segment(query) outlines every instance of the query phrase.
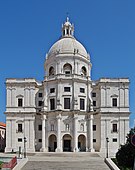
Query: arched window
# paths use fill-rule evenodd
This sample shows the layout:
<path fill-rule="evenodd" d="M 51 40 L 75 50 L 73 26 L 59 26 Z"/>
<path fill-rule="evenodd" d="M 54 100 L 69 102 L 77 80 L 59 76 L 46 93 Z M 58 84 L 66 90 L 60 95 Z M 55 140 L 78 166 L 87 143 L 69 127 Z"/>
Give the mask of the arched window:
<path fill-rule="evenodd" d="M 84 124 L 81 124 L 80 127 L 80 131 L 84 131 Z"/>
<path fill-rule="evenodd" d="M 85 76 L 87 75 L 87 71 L 85 66 L 83 66 L 81 70 L 81 74 Z"/>
<path fill-rule="evenodd" d="M 65 34 L 65 30 L 63 30 L 63 37 Z"/>
<path fill-rule="evenodd" d="M 72 66 L 71 65 L 67 63 L 67 64 L 64 65 L 63 70 L 65 74 L 66 75 L 70 75 L 72 72 Z"/>
<path fill-rule="evenodd" d="M 51 66 L 49 69 L 49 76 L 54 75 L 54 67 Z"/>
<path fill-rule="evenodd" d="M 118 133 L 118 119 L 114 120 L 112 120 L 111 122 L 112 126 L 111 124 L 112 127 L 111 132 L 114 133 Z"/>
<path fill-rule="evenodd" d="M 51 124 L 51 131 L 54 131 L 54 124 Z"/>

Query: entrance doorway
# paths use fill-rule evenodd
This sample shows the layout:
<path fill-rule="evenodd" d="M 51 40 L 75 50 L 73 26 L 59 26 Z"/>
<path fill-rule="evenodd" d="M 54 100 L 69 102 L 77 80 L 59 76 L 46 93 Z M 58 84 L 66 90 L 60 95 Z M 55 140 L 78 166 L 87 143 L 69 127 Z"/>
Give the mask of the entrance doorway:
<path fill-rule="evenodd" d="M 67 151 L 70 152 L 71 150 L 71 140 L 64 140 L 64 142 L 63 151 Z"/>
<path fill-rule="evenodd" d="M 49 152 L 55 152 L 55 150 L 57 147 L 57 139 L 55 135 L 53 134 L 54 135 L 50 135 L 49 138 Z"/>
<path fill-rule="evenodd" d="M 79 151 L 84 152 L 86 151 L 86 137 L 83 135 L 79 135 L 78 140 L 78 147 Z"/>
<path fill-rule="evenodd" d="M 66 152 L 71 152 L 72 148 L 71 145 L 71 141 L 72 139 L 70 135 L 67 134 L 63 136 L 63 151 Z"/>

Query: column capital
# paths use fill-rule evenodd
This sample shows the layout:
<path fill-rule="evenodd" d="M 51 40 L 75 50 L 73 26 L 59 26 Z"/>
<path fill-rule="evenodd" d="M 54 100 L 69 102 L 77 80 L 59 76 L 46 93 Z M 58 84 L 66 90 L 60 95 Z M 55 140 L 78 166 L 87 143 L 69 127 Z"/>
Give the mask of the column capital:
<path fill-rule="evenodd" d="M 42 120 L 46 120 L 46 115 L 42 115 Z"/>
<path fill-rule="evenodd" d="M 57 121 L 59 119 L 61 119 L 61 114 L 57 115 L 56 117 Z"/>
<path fill-rule="evenodd" d="M 87 120 L 93 120 L 93 118 L 94 120 L 93 115 L 88 115 Z"/>
<path fill-rule="evenodd" d="M 78 114 L 74 113 L 74 117 L 72 118 L 77 119 L 78 118 Z"/>

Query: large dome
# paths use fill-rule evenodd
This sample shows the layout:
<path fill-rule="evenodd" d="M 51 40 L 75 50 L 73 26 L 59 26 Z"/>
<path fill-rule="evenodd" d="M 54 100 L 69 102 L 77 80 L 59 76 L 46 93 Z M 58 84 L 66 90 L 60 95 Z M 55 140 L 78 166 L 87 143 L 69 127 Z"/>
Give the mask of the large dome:
<path fill-rule="evenodd" d="M 52 56 L 58 53 L 63 54 L 72 54 L 77 53 L 82 56 L 86 58 L 87 58 L 87 52 L 83 45 L 79 42 L 73 37 L 68 37 L 70 36 L 66 37 L 67 36 L 63 37 L 55 43 L 54 44 L 50 49 L 48 53 L 48 56 Z"/>
<path fill-rule="evenodd" d="M 87 52 L 83 45 L 74 38 L 74 25 L 69 22 L 69 19 L 68 16 L 66 21 L 62 26 L 62 38 L 55 43 L 54 44 L 50 49 L 48 53 L 48 57 L 55 56 L 57 54 L 77 54 L 81 55 L 81 56 L 86 58 L 88 57 Z"/>

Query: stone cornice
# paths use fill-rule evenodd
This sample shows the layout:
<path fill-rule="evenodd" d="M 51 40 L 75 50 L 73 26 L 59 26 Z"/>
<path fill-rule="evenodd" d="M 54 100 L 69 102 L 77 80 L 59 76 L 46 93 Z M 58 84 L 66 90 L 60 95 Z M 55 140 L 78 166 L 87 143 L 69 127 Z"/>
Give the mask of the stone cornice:
<path fill-rule="evenodd" d="M 102 116 L 106 115 L 105 116 L 117 115 L 115 116 L 129 116 L 130 112 L 100 112 L 100 115 Z"/>
<path fill-rule="evenodd" d="M 72 74 L 68 76 L 67 76 L 64 74 L 57 74 L 51 77 L 49 76 L 44 77 L 44 81 L 42 82 L 46 83 L 44 82 L 58 81 L 62 81 L 60 82 L 64 81 L 68 81 L 67 80 L 69 81 L 70 80 L 77 82 L 82 82 L 86 83 L 84 82 L 88 83 L 87 82 L 91 83 L 92 82 L 90 76 L 84 76 L 76 74 Z"/>
<path fill-rule="evenodd" d="M 36 112 L 24 112 L 12 111 L 11 112 L 7 111 L 9 112 L 5 112 L 3 113 L 7 115 L 11 115 L 15 116 L 17 114 L 21 114 L 23 115 L 34 114 L 35 116 Z"/>

